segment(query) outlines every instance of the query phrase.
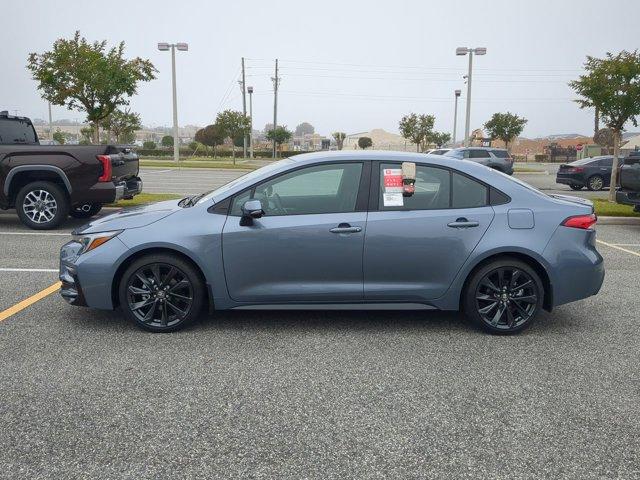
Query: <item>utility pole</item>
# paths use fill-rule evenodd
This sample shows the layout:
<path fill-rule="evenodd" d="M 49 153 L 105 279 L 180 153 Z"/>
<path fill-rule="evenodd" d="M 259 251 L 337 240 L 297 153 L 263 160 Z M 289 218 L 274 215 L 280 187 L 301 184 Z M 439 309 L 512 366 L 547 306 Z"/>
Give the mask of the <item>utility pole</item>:
<path fill-rule="evenodd" d="M 274 109 L 273 126 L 274 134 L 277 127 L 277 107 L 278 91 L 280 80 L 278 73 L 278 59 L 275 60 L 275 77 L 271 77 L 274 85 Z M 276 142 L 274 137 L 273 144 L 273 159 L 275 159 L 277 152 L 276 148 L 277 148 Z"/>
<path fill-rule="evenodd" d="M 242 94 L 243 111 L 243 115 L 245 118 L 247 113 L 246 104 L 246 93 L 245 70 L 245 59 L 246 58 L 242 57 L 241 62 L 242 75 L 242 79 L 239 83 L 241 88 Z M 245 133 L 243 136 L 243 158 L 247 158 L 247 136 Z"/>
<path fill-rule="evenodd" d="M 452 139 L 452 146 L 455 147 L 456 140 L 457 126 L 457 120 L 458 104 L 458 100 L 461 94 L 461 90 L 457 89 L 454 93 L 455 97 L 454 117 L 454 121 Z"/>
<path fill-rule="evenodd" d="M 176 72 L 175 59 L 175 50 L 184 51 L 188 51 L 188 44 L 184 43 L 169 44 L 163 42 L 158 44 L 158 50 L 163 51 L 171 51 L 172 71 L 172 88 L 173 110 L 173 135 L 174 143 L 173 147 L 174 153 L 174 160 L 177 164 L 179 161 L 179 129 L 178 125 L 177 102 Z"/>
<path fill-rule="evenodd" d="M 52 118 L 51 102 L 48 102 L 48 107 L 49 127 L 49 139 L 52 140 L 53 140 Z"/>
<path fill-rule="evenodd" d="M 252 106 L 252 102 L 253 86 L 248 86 L 249 100 L 249 111 L 250 125 L 249 142 L 250 158 L 252 159 L 254 158 L 253 141 L 253 121 Z"/>
<path fill-rule="evenodd" d="M 477 55 L 485 55 L 487 49 L 483 47 L 473 48 L 460 47 L 456 49 L 456 55 L 460 56 L 469 55 L 467 83 L 466 113 L 465 134 L 465 140 L 464 144 L 468 147 L 470 144 L 470 116 L 471 98 L 472 76 L 473 57 L 474 53 Z"/>

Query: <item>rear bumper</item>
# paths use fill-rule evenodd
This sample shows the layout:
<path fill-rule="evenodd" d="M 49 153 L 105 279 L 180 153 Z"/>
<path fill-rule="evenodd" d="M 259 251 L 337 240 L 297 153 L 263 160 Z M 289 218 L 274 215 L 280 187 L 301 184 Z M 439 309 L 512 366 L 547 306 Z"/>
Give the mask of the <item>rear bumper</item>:
<path fill-rule="evenodd" d="M 131 199 L 136 195 L 142 192 L 143 186 L 143 181 L 138 177 L 125 181 L 121 182 L 116 185 L 115 201 L 122 199 Z"/>
<path fill-rule="evenodd" d="M 620 189 L 616 190 L 616 202 L 622 204 L 636 206 L 640 206 L 640 192 L 636 191 L 632 191 Z"/>
<path fill-rule="evenodd" d="M 81 191 L 74 191 L 72 198 L 72 204 L 94 203 L 105 204 L 112 203 L 121 199 L 129 199 L 142 192 L 143 185 L 142 180 L 138 177 L 134 177 L 128 180 L 116 182 L 104 182 L 96 183 L 87 190 Z"/>
<path fill-rule="evenodd" d="M 584 186 L 585 184 L 584 180 L 579 178 L 572 177 L 566 176 L 557 176 L 556 179 L 556 183 L 568 185 L 575 185 Z"/>

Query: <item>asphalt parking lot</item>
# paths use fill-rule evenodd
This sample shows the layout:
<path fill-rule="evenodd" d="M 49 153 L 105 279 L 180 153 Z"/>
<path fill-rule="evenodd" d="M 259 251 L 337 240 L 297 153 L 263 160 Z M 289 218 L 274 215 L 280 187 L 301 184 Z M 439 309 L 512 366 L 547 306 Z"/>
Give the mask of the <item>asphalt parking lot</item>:
<path fill-rule="evenodd" d="M 229 312 L 203 318 L 185 331 L 163 335 L 146 333 L 121 319 L 119 312 L 101 312 L 68 306 L 55 292 L 0 322 L 0 443 L 0 478 L 324 478 L 638 478 L 640 474 L 640 346 L 638 292 L 640 273 L 640 226 L 604 225 L 598 227 L 599 248 L 606 261 L 607 275 L 600 295 L 545 313 L 534 326 L 519 336 L 499 337 L 483 334 L 455 313 L 395 312 Z M 0 312 L 56 283 L 57 252 L 77 222 L 70 222 L 56 232 L 37 233 L 23 228 L 13 213 L 0 214 Z"/>

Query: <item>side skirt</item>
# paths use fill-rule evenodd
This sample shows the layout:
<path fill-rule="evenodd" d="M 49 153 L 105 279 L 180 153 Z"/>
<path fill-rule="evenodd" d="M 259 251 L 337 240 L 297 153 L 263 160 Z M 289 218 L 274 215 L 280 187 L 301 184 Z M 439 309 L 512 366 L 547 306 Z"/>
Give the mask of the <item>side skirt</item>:
<path fill-rule="evenodd" d="M 233 310 L 392 310 L 437 310 L 437 308 L 430 305 L 415 303 L 349 303 L 329 304 L 296 303 L 292 304 L 267 304 L 241 305 L 230 308 Z"/>

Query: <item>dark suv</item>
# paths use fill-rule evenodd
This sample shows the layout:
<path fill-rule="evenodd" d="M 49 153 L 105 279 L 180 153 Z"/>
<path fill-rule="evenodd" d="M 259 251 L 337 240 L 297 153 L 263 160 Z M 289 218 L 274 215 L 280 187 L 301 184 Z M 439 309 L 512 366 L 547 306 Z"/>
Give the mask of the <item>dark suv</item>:
<path fill-rule="evenodd" d="M 509 153 L 506 149 L 502 149 L 489 147 L 464 147 L 451 150 L 444 154 L 444 156 L 460 159 L 465 159 L 479 163 L 509 175 L 513 175 L 513 160 Z"/>
<path fill-rule="evenodd" d="M 122 198 L 131 198 L 142 191 L 142 183 L 138 176 L 139 168 L 138 156 L 127 147 L 111 145 L 75 145 L 71 146 L 41 145 L 31 121 L 24 117 L 11 116 L 4 110 L 0 115 L 0 209 L 15 208 L 20 219 L 27 226 L 34 229 L 50 229 L 56 227 L 70 215 L 77 218 L 87 218 L 96 214 L 105 203 L 110 203 Z"/>

